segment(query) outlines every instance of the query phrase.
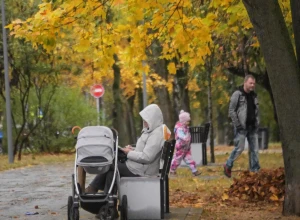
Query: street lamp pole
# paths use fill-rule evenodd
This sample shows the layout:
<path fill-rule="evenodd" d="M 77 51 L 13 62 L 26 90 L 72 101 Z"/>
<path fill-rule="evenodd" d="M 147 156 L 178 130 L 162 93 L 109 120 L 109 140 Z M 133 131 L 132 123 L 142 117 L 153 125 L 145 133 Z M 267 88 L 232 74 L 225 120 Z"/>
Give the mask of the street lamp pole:
<path fill-rule="evenodd" d="M 4 62 L 5 82 L 5 87 L 6 107 L 6 114 L 7 132 L 7 136 L 9 163 L 13 163 L 14 158 L 13 154 L 12 137 L 12 123 L 11 114 L 10 95 L 10 89 L 8 71 L 8 62 L 7 43 L 6 34 L 5 23 L 6 25 L 5 16 L 5 5 L 4 0 L 1 0 L 2 21 L 3 41 L 3 48 Z"/>

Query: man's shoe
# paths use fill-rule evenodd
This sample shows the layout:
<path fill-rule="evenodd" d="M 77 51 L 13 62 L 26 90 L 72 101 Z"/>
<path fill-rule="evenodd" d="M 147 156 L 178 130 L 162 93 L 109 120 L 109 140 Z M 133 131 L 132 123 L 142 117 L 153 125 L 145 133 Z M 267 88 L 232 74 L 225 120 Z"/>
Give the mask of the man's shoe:
<path fill-rule="evenodd" d="M 224 164 L 223 166 L 224 168 L 224 172 L 225 176 L 228 176 L 226 177 L 231 178 L 231 169 L 226 166 L 228 165 Z"/>
<path fill-rule="evenodd" d="M 90 185 L 85 189 L 85 193 L 88 193 L 93 194 L 97 193 L 97 190 L 93 187 Z"/>

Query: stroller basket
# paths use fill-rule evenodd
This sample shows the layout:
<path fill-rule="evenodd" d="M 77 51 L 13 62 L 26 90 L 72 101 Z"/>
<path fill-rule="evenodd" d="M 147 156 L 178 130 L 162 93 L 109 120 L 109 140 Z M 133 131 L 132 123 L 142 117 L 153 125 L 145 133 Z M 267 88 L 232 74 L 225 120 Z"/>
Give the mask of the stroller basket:
<path fill-rule="evenodd" d="M 97 162 L 104 163 L 109 161 L 105 158 L 101 156 L 92 156 L 90 157 L 84 158 L 80 161 L 83 163 L 99 163 Z"/>

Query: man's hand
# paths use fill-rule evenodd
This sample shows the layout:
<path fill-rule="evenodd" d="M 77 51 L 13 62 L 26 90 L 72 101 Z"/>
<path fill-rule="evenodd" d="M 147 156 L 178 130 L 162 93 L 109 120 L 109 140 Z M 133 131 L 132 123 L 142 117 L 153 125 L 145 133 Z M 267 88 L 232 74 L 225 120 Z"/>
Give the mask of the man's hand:
<path fill-rule="evenodd" d="M 239 133 L 243 132 L 245 130 L 242 126 L 238 126 L 237 128 L 236 126 L 236 131 Z"/>

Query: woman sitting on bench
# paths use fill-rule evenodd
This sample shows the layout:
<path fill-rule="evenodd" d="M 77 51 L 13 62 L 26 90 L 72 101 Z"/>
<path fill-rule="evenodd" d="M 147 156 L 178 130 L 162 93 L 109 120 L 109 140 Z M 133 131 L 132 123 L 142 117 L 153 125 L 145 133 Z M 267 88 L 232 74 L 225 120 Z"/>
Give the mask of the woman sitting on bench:
<path fill-rule="evenodd" d="M 143 120 L 143 128 L 141 137 L 137 141 L 135 149 L 129 145 L 122 149 L 127 156 L 127 161 L 124 163 L 118 162 L 118 168 L 120 177 L 128 177 L 151 176 L 158 175 L 159 171 L 161 151 L 165 141 L 163 129 L 163 115 L 160 108 L 155 104 L 150 104 L 139 113 Z M 99 190 L 104 190 L 105 193 L 108 192 L 108 188 L 112 180 L 113 175 L 112 171 L 102 174 L 98 174 L 90 184 L 85 190 L 86 193 L 95 193 Z"/>

